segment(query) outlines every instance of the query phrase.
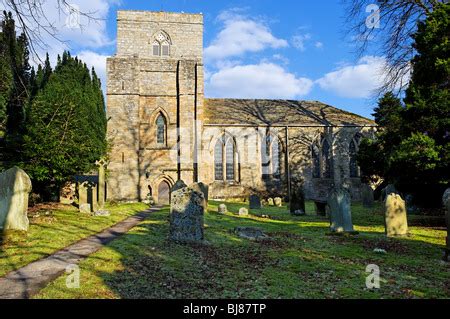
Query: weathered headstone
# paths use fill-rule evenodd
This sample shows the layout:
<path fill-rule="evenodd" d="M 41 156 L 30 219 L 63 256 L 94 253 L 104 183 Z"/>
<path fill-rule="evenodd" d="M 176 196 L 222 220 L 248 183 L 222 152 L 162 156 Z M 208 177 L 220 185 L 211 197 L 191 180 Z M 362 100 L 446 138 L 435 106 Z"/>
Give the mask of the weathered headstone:
<path fill-rule="evenodd" d="M 27 216 L 28 200 L 32 187 L 31 181 L 28 175 L 21 169 L 16 166 L 5 171 L 0 174 L 0 229 L 9 230 L 7 229 L 27 231 L 29 226 L 29 221 Z"/>
<path fill-rule="evenodd" d="M 234 233 L 240 237 L 246 239 L 254 241 L 263 240 L 269 238 L 268 235 L 263 232 L 260 228 L 250 227 L 237 227 L 234 229 Z"/>
<path fill-rule="evenodd" d="M 243 207 L 239 209 L 239 216 L 244 216 L 242 217 L 248 216 L 249 212 L 248 214 L 248 209 Z"/>
<path fill-rule="evenodd" d="M 351 200 L 349 192 L 343 188 L 332 189 L 327 203 L 329 207 L 330 221 L 330 228 L 332 232 L 340 233 L 343 232 L 354 232 L 352 221 L 351 210 Z"/>
<path fill-rule="evenodd" d="M 305 203 L 304 195 L 303 190 L 301 187 L 299 187 L 295 189 L 292 189 L 291 194 L 289 205 L 290 211 L 291 214 L 301 216 L 306 214 Z"/>
<path fill-rule="evenodd" d="M 204 194 L 186 186 L 184 182 L 180 180 L 175 184 L 171 193 L 170 224 L 169 236 L 171 240 L 182 242 L 198 242 L 203 240 L 204 236 L 204 223 L 205 201 Z"/>
<path fill-rule="evenodd" d="M 420 212 L 420 208 L 415 205 L 414 204 L 414 199 L 413 195 L 409 194 L 406 194 L 405 197 L 405 203 L 407 211 L 408 214 L 410 215 L 419 214 Z"/>
<path fill-rule="evenodd" d="M 207 200 L 208 192 L 207 185 L 206 185 L 202 183 L 195 183 L 189 186 L 192 190 L 203 194 L 204 201 L 205 213 L 207 210 Z M 205 188 L 206 186 L 206 190 Z"/>
<path fill-rule="evenodd" d="M 326 216 L 327 214 L 327 203 L 322 201 L 316 201 L 314 202 L 315 206 L 315 210 L 317 215 L 320 216 Z"/>
<path fill-rule="evenodd" d="M 405 202 L 399 194 L 394 193 L 390 193 L 386 198 L 385 203 L 385 232 L 387 236 L 402 236 L 407 235 L 408 231 L 407 215 L 406 210 Z"/>
<path fill-rule="evenodd" d="M 446 246 L 444 258 L 445 261 L 450 261 L 450 188 L 444 192 L 443 197 L 443 203 L 446 210 L 446 219 L 447 229 Z"/>
<path fill-rule="evenodd" d="M 99 209 L 103 209 L 105 202 L 105 170 L 107 165 L 107 161 L 103 159 L 100 160 L 95 162 L 98 167 L 98 205 Z"/>
<path fill-rule="evenodd" d="M 397 194 L 398 194 L 398 192 L 393 184 L 389 184 L 384 188 L 382 189 L 381 194 L 381 200 L 384 201 L 385 201 L 388 195 L 392 193 Z"/>
<path fill-rule="evenodd" d="M 87 206 L 83 204 L 89 204 L 90 206 L 90 212 L 93 212 L 98 210 L 97 196 L 97 185 L 94 183 L 90 181 L 84 181 L 83 183 L 79 184 L 79 211 L 82 212 L 86 212 L 86 210 Z"/>
<path fill-rule="evenodd" d="M 187 185 L 183 182 L 185 181 L 179 180 L 173 185 L 172 189 L 171 187 L 171 192 L 173 192 L 179 189 L 187 187 Z"/>
<path fill-rule="evenodd" d="M 267 204 L 270 206 L 274 206 L 274 202 L 273 198 L 268 198 L 267 200 Z"/>
<path fill-rule="evenodd" d="M 249 208 L 252 209 L 261 209 L 261 202 L 259 196 L 258 196 L 254 194 L 249 196 Z"/>
<path fill-rule="evenodd" d="M 280 207 L 282 207 L 282 199 L 280 197 L 276 197 L 275 196 L 274 201 L 275 206 Z"/>
<path fill-rule="evenodd" d="M 218 212 L 219 214 L 223 214 L 227 213 L 227 206 L 224 204 L 220 204 L 218 207 Z"/>
<path fill-rule="evenodd" d="M 361 187 L 361 194 L 363 207 L 370 208 L 372 208 L 374 204 L 374 194 L 373 190 L 371 186 L 367 184 L 363 184 Z"/>
<path fill-rule="evenodd" d="M 79 204 L 79 212 L 84 213 L 91 213 L 91 204 L 87 203 L 82 203 L 84 204 Z"/>

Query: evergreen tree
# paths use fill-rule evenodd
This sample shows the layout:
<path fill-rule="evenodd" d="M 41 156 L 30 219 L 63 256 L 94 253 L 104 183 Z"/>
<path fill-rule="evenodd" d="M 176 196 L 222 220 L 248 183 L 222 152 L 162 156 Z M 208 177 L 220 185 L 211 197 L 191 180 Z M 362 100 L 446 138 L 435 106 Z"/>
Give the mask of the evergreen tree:
<path fill-rule="evenodd" d="M 376 121 L 381 127 L 375 141 L 363 140 L 359 149 L 358 159 L 361 169 L 368 179 L 371 175 L 378 175 L 390 182 L 394 182 L 401 191 L 414 194 L 419 204 L 430 205 L 440 205 L 440 198 L 444 189 L 449 186 L 450 176 L 450 98 L 449 94 L 450 76 L 450 4 L 441 4 L 429 16 L 425 21 L 419 23 L 418 30 L 414 36 L 414 47 L 417 53 L 412 61 L 413 71 L 403 104 L 391 94 L 387 94 L 379 101 L 379 105 L 375 110 L 374 116 Z"/>
<path fill-rule="evenodd" d="M 95 161 L 106 154 L 106 121 L 103 101 L 98 98 L 102 93 L 95 73 L 91 75 L 87 66 L 76 58 L 71 57 L 69 52 L 64 52 L 55 69 L 49 76 L 44 87 L 39 90 L 31 105 L 30 113 L 27 120 L 27 131 L 24 137 L 24 161 L 23 165 L 32 178 L 35 184 L 45 198 L 59 189 L 60 185 L 76 174 L 86 173 L 94 168 Z M 40 73 L 45 74 L 45 65 Z"/>

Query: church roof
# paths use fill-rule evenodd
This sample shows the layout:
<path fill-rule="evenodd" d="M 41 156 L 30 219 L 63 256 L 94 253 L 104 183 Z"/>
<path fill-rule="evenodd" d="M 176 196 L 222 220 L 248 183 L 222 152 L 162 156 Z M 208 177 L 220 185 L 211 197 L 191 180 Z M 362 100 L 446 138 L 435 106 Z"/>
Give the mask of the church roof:
<path fill-rule="evenodd" d="M 376 126 L 374 121 L 350 112 L 345 111 L 317 101 L 272 100 L 238 99 L 211 99 L 205 98 L 204 114 L 205 124 L 214 125 L 222 125 L 281 126 L 287 125 L 298 126 Z"/>

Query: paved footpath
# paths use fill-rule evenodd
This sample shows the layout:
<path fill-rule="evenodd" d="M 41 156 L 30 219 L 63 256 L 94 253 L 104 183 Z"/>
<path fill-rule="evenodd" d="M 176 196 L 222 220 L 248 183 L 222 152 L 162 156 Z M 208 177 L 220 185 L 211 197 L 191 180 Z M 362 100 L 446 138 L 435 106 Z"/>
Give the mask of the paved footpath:
<path fill-rule="evenodd" d="M 77 264 L 81 261 L 113 240 L 126 233 L 132 228 L 140 223 L 152 213 L 162 208 L 155 207 L 132 216 L 101 232 L 81 240 L 43 259 L 31 263 L 0 278 L 0 299 L 16 299 L 29 298 L 38 292 L 50 282 L 54 280 L 65 272 L 67 266 L 73 264 Z"/>

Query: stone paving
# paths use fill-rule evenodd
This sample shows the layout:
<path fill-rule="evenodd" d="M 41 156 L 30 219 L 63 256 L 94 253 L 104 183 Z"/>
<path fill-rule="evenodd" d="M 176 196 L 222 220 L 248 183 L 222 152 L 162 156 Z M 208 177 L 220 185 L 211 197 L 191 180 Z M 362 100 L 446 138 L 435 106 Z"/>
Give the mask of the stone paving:
<path fill-rule="evenodd" d="M 18 299 L 29 298 L 38 292 L 50 282 L 54 280 L 65 272 L 67 266 L 77 264 L 90 255 L 97 251 L 110 242 L 129 231 L 129 230 L 143 221 L 153 212 L 160 210 L 160 207 L 156 207 L 136 214 L 126 219 L 103 231 L 79 241 L 43 259 L 31 263 L 17 270 L 11 272 L 0 278 L 0 299 Z"/>

